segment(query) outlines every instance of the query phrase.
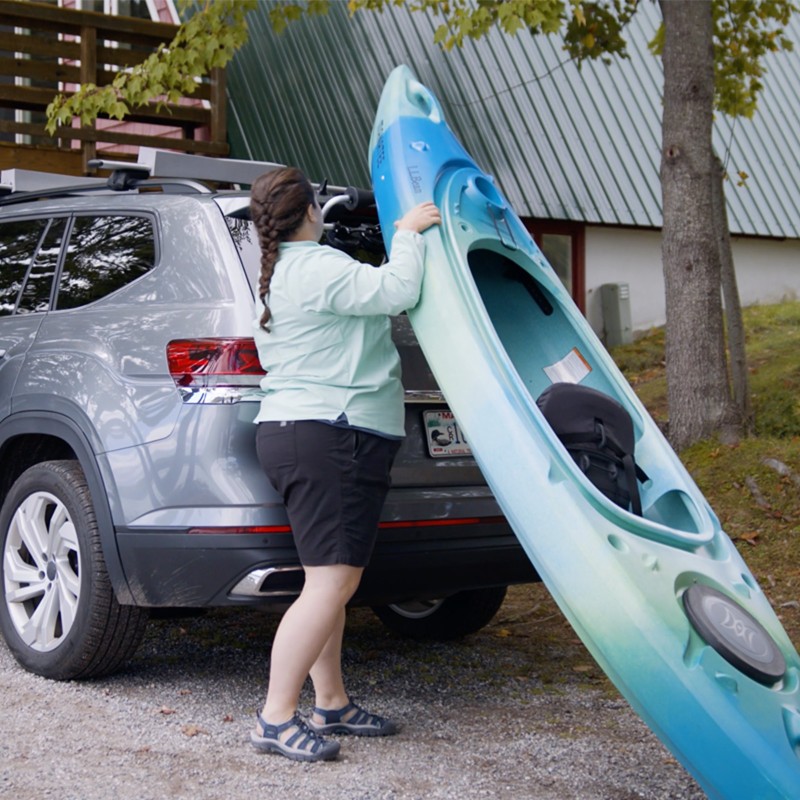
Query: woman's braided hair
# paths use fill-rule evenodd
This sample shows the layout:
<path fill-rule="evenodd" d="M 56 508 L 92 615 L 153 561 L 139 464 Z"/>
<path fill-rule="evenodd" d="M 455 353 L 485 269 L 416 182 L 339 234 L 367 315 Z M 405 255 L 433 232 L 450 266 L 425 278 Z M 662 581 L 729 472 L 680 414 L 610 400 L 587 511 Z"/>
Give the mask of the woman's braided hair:
<path fill-rule="evenodd" d="M 251 187 L 251 217 L 255 225 L 261 250 L 261 268 L 259 280 L 259 296 L 265 308 L 260 319 L 260 327 L 268 332 L 271 313 L 267 301 L 270 285 L 278 255 L 279 244 L 289 238 L 303 223 L 308 207 L 315 203 L 315 191 L 305 175 L 298 168 L 286 167 L 265 173 L 258 177 Z"/>

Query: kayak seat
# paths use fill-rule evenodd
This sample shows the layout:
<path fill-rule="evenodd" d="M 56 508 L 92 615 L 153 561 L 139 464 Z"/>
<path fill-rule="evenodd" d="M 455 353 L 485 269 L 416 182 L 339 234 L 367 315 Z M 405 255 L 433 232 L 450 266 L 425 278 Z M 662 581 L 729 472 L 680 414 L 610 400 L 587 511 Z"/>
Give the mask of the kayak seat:
<path fill-rule="evenodd" d="M 545 418 L 584 474 L 603 494 L 619 506 L 638 515 L 642 516 L 642 505 L 637 481 L 646 482 L 647 476 L 634 460 L 634 431 L 632 419 L 623 406 L 611 397 L 589 387 L 564 382 L 553 384 L 543 391 L 536 401 Z"/>

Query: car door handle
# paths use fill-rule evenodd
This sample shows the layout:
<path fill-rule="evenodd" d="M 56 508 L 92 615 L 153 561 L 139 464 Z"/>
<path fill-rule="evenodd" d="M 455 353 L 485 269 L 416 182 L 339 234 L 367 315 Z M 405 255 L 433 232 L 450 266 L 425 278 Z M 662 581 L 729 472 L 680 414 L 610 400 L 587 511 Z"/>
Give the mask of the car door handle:
<path fill-rule="evenodd" d="M 6 349 L 0 349 L 0 359 L 2 359 L 6 357 L 7 351 Z"/>

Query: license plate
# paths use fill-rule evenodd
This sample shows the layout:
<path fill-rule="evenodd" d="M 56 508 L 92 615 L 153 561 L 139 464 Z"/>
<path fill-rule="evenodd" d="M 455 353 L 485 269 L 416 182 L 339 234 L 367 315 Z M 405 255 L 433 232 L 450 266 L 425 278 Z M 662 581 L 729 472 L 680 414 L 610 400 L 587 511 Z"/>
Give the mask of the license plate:
<path fill-rule="evenodd" d="M 424 426 L 429 454 L 434 458 L 458 456 L 472 456 L 472 451 L 456 421 L 452 413 L 448 410 L 425 410 L 423 414 Z"/>

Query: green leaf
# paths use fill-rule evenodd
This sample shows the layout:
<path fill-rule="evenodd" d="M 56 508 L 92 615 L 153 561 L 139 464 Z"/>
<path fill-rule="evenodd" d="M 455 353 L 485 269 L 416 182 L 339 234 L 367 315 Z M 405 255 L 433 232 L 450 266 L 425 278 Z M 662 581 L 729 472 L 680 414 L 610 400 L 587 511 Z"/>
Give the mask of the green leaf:
<path fill-rule="evenodd" d="M 127 105 L 123 102 L 118 100 L 108 108 L 108 115 L 119 120 L 123 119 L 129 112 Z"/>

